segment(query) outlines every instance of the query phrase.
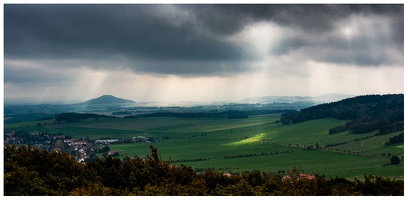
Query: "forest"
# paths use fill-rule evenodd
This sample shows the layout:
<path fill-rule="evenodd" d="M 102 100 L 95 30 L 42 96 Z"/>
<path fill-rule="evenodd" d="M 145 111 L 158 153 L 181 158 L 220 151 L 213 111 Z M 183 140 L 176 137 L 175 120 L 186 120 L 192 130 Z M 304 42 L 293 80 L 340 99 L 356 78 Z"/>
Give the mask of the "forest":
<path fill-rule="evenodd" d="M 400 196 L 404 195 L 403 181 L 397 181 L 388 177 L 381 177 L 365 175 L 363 180 L 358 179 L 350 180 L 337 177 L 328 179 L 316 173 L 305 178 L 304 174 L 300 174 L 301 170 L 296 168 L 289 171 L 287 176 L 275 173 L 268 173 L 257 170 L 225 174 L 209 169 L 201 173 L 194 172 L 190 166 L 176 165 L 170 160 L 162 160 L 157 148 L 150 144 L 151 154 L 143 158 L 135 156 L 133 159 L 128 156 L 122 160 L 108 155 L 85 164 L 78 163 L 74 158 L 65 153 L 55 151 L 51 152 L 30 146 L 4 145 L 4 195 L 9 196 L 43 196 L 47 195 L 100 196 L 125 196 L 132 195 L 151 196 L 155 195 L 162 196 L 181 196 L 185 195 L 194 196 L 217 195 L 226 196 L 230 195 L 239 196 L 265 195 L 284 196 L 298 195 L 307 196 L 320 196 L 339 195 L 343 196 L 372 195 L 391 195 Z"/>
<path fill-rule="evenodd" d="M 297 112 L 292 112 L 282 115 L 281 123 L 285 125 L 294 124 L 310 120 L 330 117 L 338 119 L 343 119 L 352 120 L 343 125 L 334 127 L 329 130 L 329 134 L 333 134 L 347 130 L 350 134 L 357 134 L 366 133 L 374 130 L 379 129 L 378 134 L 384 134 L 393 132 L 403 130 L 404 112 L 404 94 L 391 94 L 389 95 L 367 95 L 350 98 L 335 102 L 322 104 L 303 109 Z"/>

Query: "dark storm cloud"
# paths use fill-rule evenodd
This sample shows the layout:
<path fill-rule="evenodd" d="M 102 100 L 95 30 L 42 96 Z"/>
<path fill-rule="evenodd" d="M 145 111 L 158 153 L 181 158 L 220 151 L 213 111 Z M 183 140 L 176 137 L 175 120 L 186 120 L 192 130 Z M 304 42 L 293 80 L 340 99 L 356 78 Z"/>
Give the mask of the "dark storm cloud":
<path fill-rule="evenodd" d="M 376 41 L 370 40 L 363 37 L 357 37 L 349 41 L 343 38 L 335 37 L 329 37 L 324 45 L 316 45 L 312 47 L 321 47 L 321 49 L 310 49 L 308 55 L 314 59 L 330 63 L 349 64 L 353 64 L 359 66 L 379 66 L 383 64 L 396 64 L 392 57 L 390 58 L 388 57 L 389 45 L 385 39 L 377 38 Z"/>
<path fill-rule="evenodd" d="M 227 5 L 190 5 L 199 18 L 212 30 L 221 34 L 231 34 L 242 29 L 247 23 L 260 20 L 273 21 L 281 25 L 286 26 L 297 27 L 305 31 L 326 31 L 331 28 L 334 22 L 339 19 L 357 13 L 363 14 L 390 15 L 403 19 L 403 5 L 343 5 L 335 5 L 331 4 L 325 5 L 303 4 L 292 4 L 286 5 L 280 4 L 250 5 L 252 4 L 236 5 Z"/>
<path fill-rule="evenodd" d="M 328 5 L 204 5 L 196 5 L 195 9 L 205 25 L 215 32 L 221 35 L 226 34 L 232 34 L 242 29 L 249 23 L 259 21 L 263 21 L 276 23 L 283 27 L 291 28 L 300 32 L 295 36 L 290 36 L 280 41 L 274 41 L 280 45 L 276 45 L 270 49 L 270 53 L 276 56 L 288 54 L 293 51 L 305 48 L 314 51 L 304 53 L 311 59 L 326 62 L 344 64 L 354 64 L 358 66 L 379 66 L 383 64 L 394 64 L 399 61 L 394 61 L 385 54 L 375 55 L 370 54 L 370 51 L 387 51 L 387 48 L 392 49 L 397 48 L 401 56 L 403 54 L 404 34 L 404 12 L 403 5 L 385 5 L 381 4 L 371 5 L 333 5 Z M 368 27 L 374 29 L 362 30 L 360 35 L 347 41 L 344 38 L 339 40 L 339 34 L 325 38 L 325 34 L 331 34 L 338 21 L 349 18 L 351 16 L 357 16 L 369 18 L 376 17 L 384 17 L 390 20 L 390 24 L 383 24 L 377 23 L 375 27 Z M 383 26 L 389 26 L 390 35 L 367 38 L 367 36 L 376 32 L 375 28 L 380 28 Z M 329 52 L 336 52 L 339 54 L 324 52 L 327 48 Z M 220 26 L 217 24 L 229 24 L 226 26 Z M 221 19 L 218 23 L 214 23 L 217 19 Z M 211 15 L 205 15 L 209 12 L 213 12 Z M 316 38 L 310 42 L 309 38 Z"/>
<path fill-rule="evenodd" d="M 40 68 L 21 68 L 10 66 L 6 64 L 4 71 L 4 83 L 6 84 L 10 83 L 30 87 L 38 86 L 42 87 L 46 86 L 50 86 L 50 82 L 53 86 L 70 84 L 74 81 L 73 77 L 67 76 L 65 74 L 58 72 L 54 72 L 49 70 L 45 70 Z"/>
<path fill-rule="evenodd" d="M 238 59 L 242 57 L 241 50 L 233 44 L 195 34 L 188 24 L 177 27 L 171 26 L 163 19 L 155 18 L 151 6 L 145 5 L 51 5 L 47 6 L 39 5 L 26 6 L 22 5 L 10 5 L 5 7 L 5 50 L 7 55 L 19 57 L 38 57 L 42 58 L 53 57 L 87 57 L 118 54 L 123 56 L 169 60 L 175 59 L 192 60 L 223 60 Z"/>
<path fill-rule="evenodd" d="M 143 73 L 168 74 L 176 74 L 182 76 L 189 76 L 195 74 L 199 74 L 203 76 L 229 76 L 238 74 L 253 69 L 248 66 L 248 64 L 243 61 L 242 62 L 230 61 L 215 62 L 209 61 L 202 62 L 192 61 L 183 61 L 185 62 L 173 61 L 162 62 L 148 61 L 150 62 L 137 64 L 137 65 L 132 67 L 138 70 L 138 72 Z"/>
<path fill-rule="evenodd" d="M 4 6 L 4 39 L 5 59 L 50 59 L 61 60 L 61 64 L 54 67 L 71 66 L 63 62 L 69 60 L 75 60 L 91 67 L 106 67 L 121 66 L 146 73 L 192 75 L 232 74 L 252 70 L 252 68 L 243 66 L 247 62 L 258 58 L 248 52 L 246 48 L 225 39 L 243 30 L 247 25 L 261 21 L 275 23 L 281 26 L 299 30 L 299 36 L 279 42 L 281 46 L 273 48 L 271 52 L 277 55 L 282 55 L 305 47 L 319 49 L 324 48 L 328 43 L 315 44 L 305 39 L 308 35 L 324 34 L 331 31 L 336 21 L 353 14 L 386 16 L 392 19 L 392 45 L 397 46 L 403 52 L 403 5 L 397 5 L 13 5 L 9 4 Z M 360 65 L 381 64 L 382 60 L 371 60 L 365 55 L 353 62 Z M 332 62 L 346 63 L 349 55 L 345 54 L 340 58 L 314 56 L 317 59 Z M 338 43 L 330 48 L 334 49 L 344 44 Z"/>

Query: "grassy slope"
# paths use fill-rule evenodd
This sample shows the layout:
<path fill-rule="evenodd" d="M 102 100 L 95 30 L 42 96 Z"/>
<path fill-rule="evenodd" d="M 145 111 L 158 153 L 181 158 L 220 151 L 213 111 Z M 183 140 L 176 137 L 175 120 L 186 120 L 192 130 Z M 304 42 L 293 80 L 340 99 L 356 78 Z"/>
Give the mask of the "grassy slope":
<path fill-rule="evenodd" d="M 328 129 L 345 123 L 347 121 L 328 118 L 304 122 L 295 125 L 283 126 L 273 122 L 279 118 L 278 115 L 252 117 L 245 119 L 194 120 L 170 118 L 117 119 L 102 119 L 95 121 L 91 120 L 85 122 L 42 127 L 30 126 L 23 129 L 43 131 L 54 133 L 61 132 L 79 138 L 88 136 L 94 139 L 102 137 L 114 137 L 123 138 L 141 135 L 149 137 L 156 137 L 160 139 L 160 143 L 154 144 L 159 150 L 163 159 L 173 159 L 171 160 L 204 158 L 208 161 L 190 162 L 183 163 L 198 168 L 205 168 L 212 167 L 226 171 L 240 171 L 258 169 L 262 171 L 276 172 L 281 169 L 287 171 L 295 167 L 302 168 L 307 174 L 316 171 L 327 176 L 338 176 L 350 178 L 361 176 L 365 174 L 403 176 L 403 165 L 395 166 L 382 166 L 389 163 L 389 157 L 381 154 L 403 155 L 403 145 L 384 146 L 383 143 L 391 137 L 400 133 L 398 132 L 357 141 L 355 139 L 371 136 L 375 132 L 356 135 L 351 135 L 346 132 L 329 135 Z M 149 153 L 148 143 L 134 143 L 128 144 L 110 145 L 112 149 L 131 156 L 138 155 L 143 157 Z M 316 150 L 303 150 L 303 145 L 313 145 L 317 143 L 321 146 L 340 142 L 348 142 L 345 144 L 333 147 L 333 149 L 358 151 L 360 154 L 348 154 L 334 151 Z M 279 154 L 231 159 L 224 159 L 224 156 L 243 154 L 278 152 Z M 178 139 L 161 139 L 165 136 Z M 293 151 L 293 153 L 280 153 L 282 152 Z"/>

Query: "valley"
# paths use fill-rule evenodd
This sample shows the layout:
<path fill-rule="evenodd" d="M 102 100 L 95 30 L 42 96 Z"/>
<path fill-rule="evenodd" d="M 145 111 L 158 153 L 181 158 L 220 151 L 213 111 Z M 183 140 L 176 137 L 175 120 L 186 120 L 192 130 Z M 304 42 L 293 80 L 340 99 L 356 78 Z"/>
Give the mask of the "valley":
<path fill-rule="evenodd" d="M 288 125 L 278 123 L 281 117 L 279 113 L 270 115 L 256 115 L 243 119 L 183 119 L 172 117 L 123 118 L 90 119 L 72 123 L 50 120 L 41 122 L 5 124 L 5 132 L 24 130 L 30 133 L 37 132 L 46 132 L 50 134 L 62 133 L 67 136 L 83 140 L 87 139 L 92 145 L 88 146 L 89 149 L 100 149 L 106 145 L 94 145 L 95 140 L 106 138 L 115 138 L 122 142 L 107 145 L 111 151 L 118 152 L 117 157 L 122 159 L 126 156 L 134 157 L 135 156 L 144 157 L 150 153 L 149 145 L 153 144 L 159 150 L 162 160 L 171 160 L 177 165 L 182 164 L 193 167 L 198 172 L 209 168 L 224 172 L 239 172 L 255 170 L 283 174 L 294 168 L 298 168 L 307 173 L 318 173 L 327 177 L 361 178 L 366 174 L 381 176 L 390 176 L 399 179 L 403 179 L 403 159 L 399 165 L 389 165 L 391 156 L 395 155 L 403 158 L 403 143 L 387 146 L 383 144 L 390 138 L 401 133 L 401 131 L 375 136 L 376 131 L 360 134 L 351 134 L 346 131 L 330 135 L 328 129 L 348 122 L 332 118 L 319 119 Z M 124 140 L 139 136 L 155 139 L 153 143 L 147 142 L 126 142 Z M 102 153 L 97 153 L 97 156 L 102 157 Z"/>

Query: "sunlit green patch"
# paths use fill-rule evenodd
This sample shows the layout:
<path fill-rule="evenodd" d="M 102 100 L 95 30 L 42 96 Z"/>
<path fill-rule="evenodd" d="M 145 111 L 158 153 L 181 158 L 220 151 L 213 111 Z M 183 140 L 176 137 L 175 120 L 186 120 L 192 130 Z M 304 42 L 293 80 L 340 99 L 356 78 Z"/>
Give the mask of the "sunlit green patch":
<path fill-rule="evenodd" d="M 246 138 L 236 142 L 229 143 L 226 145 L 233 146 L 237 146 L 241 145 L 248 144 L 256 143 L 262 141 L 262 139 L 264 139 L 266 135 L 265 133 L 260 133 L 262 134 L 256 134 L 255 136 Z"/>
<path fill-rule="evenodd" d="M 399 146 L 395 146 L 398 148 L 404 148 L 404 145 L 397 145 Z"/>

